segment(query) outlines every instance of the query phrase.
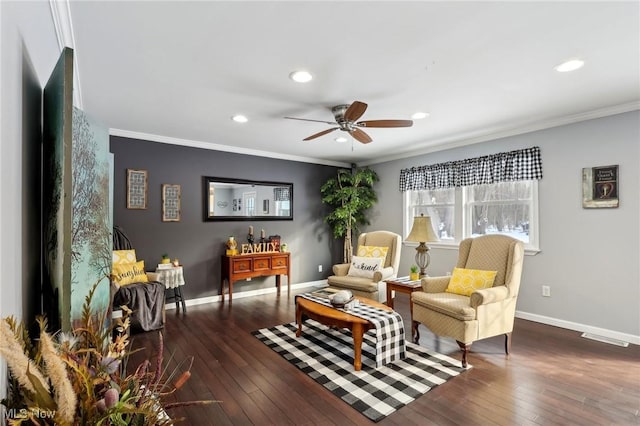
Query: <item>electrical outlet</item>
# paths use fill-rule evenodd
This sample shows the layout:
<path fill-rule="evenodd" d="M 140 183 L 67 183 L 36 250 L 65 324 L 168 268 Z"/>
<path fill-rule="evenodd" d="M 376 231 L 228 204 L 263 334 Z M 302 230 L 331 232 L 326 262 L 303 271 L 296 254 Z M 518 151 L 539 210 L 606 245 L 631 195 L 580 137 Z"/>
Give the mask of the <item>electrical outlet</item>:
<path fill-rule="evenodd" d="M 550 286 L 543 285 L 542 288 L 542 296 L 545 297 L 551 297 L 551 293 Z"/>
<path fill-rule="evenodd" d="M 322 265 L 318 265 L 318 272 L 322 272 L 323 270 L 323 269 Z"/>

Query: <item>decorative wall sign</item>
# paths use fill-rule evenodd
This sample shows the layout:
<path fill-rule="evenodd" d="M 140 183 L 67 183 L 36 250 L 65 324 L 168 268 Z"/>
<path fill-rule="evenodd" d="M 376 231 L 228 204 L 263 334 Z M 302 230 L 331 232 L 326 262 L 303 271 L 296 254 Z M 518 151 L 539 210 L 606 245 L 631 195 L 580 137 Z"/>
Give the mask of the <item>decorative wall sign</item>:
<path fill-rule="evenodd" d="M 139 170 L 127 169 L 127 209 L 147 209 L 147 170 Z"/>
<path fill-rule="evenodd" d="M 181 197 L 181 189 L 180 185 L 164 184 L 162 186 L 162 221 L 167 222 L 180 221 Z"/>
<path fill-rule="evenodd" d="M 619 188 L 618 175 L 618 165 L 612 165 L 608 166 L 603 166 L 587 168 L 582 168 L 583 204 L 583 208 L 617 208 L 619 204 L 618 192 Z"/>

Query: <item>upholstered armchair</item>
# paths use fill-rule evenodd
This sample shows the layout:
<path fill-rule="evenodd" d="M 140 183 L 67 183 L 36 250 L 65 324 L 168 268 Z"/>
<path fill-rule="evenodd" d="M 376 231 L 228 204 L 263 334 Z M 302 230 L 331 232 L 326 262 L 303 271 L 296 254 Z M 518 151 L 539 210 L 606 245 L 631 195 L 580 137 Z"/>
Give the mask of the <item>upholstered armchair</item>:
<path fill-rule="evenodd" d="M 440 277 L 428 277 L 422 279 L 422 291 L 412 292 L 414 342 L 418 344 L 419 336 L 418 325 L 422 323 L 438 336 L 449 337 L 456 340 L 462 352 L 462 366 L 467 367 L 467 355 L 474 341 L 502 334 L 505 334 L 505 354 L 509 354 L 517 300 L 522 272 L 524 250 L 522 241 L 503 235 L 487 235 L 474 238 L 465 239 L 460 244 L 458 261 L 452 276 Z"/>
<path fill-rule="evenodd" d="M 386 284 L 384 280 L 396 278 L 400 260 L 401 242 L 401 236 L 390 231 L 376 231 L 360 234 L 358 240 L 358 247 L 351 263 L 333 265 L 333 276 L 328 277 L 328 283 L 330 287 L 340 289 L 348 289 L 355 295 L 375 300 L 382 303 L 386 300 Z M 363 273 L 357 269 L 362 262 L 357 262 L 359 258 L 364 261 L 363 257 L 375 257 L 380 255 L 383 259 L 379 264 L 371 268 L 372 274 Z M 384 256 L 380 253 L 385 251 Z"/>

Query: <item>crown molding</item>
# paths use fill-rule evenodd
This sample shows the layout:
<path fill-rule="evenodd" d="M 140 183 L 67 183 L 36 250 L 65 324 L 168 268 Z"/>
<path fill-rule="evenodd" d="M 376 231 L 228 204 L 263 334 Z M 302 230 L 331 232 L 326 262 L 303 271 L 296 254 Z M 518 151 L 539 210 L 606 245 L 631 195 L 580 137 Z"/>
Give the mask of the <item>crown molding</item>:
<path fill-rule="evenodd" d="M 529 123 L 524 123 L 507 128 L 501 127 L 485 129 L 480 132 L 472 132 L 434 140 L 427 142 L 420 148 L 395 155 L 386 156 L 380 160 L 365 161 L 355 163 L 360 167 L 378 164 L 392 161 L 470 145 L 551 128 L 599 118 L 640 110 L 640 102 L 631 102 L 586 112 Z M 286 160 L 338 167 L 350 168 L 352 164 L 345 162 L 340 162 L 251 149 L 219 144 L 151 134 L 111 128 L 109 134 L 115 136 L 190 147 Z"/>
<path fill-rule="evenodd" d="M 73 102 L 76 107 L 82 110 L 82 101 L 79 66 L 76 58 L 78 53 L 75 49 L 75 42 L 69 2 L 68 0 L 49 0 L 49 3 L 58 43 L 61 52 L 66 46 L 74 50 L 73 61 L 73 86 Z"/>
<path fill-rule="evenodd" d="M 316 158 L 304 157 L 266 151 L 257 150 L 232 146 L 192 140 L 171 137 L 131 131 L 119 129 L 110 128 L 108 133 L 112 136 L 116 136 L 162 143 L 184 146 L 217 151 L 237 153 L 240 154 L 271 158 L 322 165 L 350 168 L 352 164 L 348 163 L 318 159 Z"/>
<path fill-rule="evenodd" d="M 498 139 L 566 125 L 599 118 L 640 110 L 640 101 L 635 101 L 627 103 L 616 105 L 585 112 L 533 122 L 519 124 L 507 127 L 496 127 L 438 139 L 431 140 L 422 144 L 416 149 L 391 156 L 387 156 L 381 160 L 357 162 L 357 166 L 367 166 L 431 153 Z"/>

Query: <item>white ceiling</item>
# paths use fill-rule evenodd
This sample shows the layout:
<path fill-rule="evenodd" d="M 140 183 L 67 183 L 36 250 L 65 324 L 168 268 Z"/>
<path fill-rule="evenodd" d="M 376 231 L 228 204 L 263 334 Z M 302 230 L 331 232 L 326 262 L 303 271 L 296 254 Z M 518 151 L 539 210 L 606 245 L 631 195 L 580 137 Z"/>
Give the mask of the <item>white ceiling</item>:
<path fill-rule="evenodd" d="M 315 1 L 101 2 L 69 1 L 69 7 L 80 87 L 81 107 L 112 130 L 112 134 L 132 136 L 197 146 L 225 147 L 234 151 L 271 153 L 277 157 L 327 163 L 338 162 L 366 164 L 527 131 L 640 108 L 640 2 L 485 2 Z M 411 128 L 365 130 L 374 140 L 369 144 L 335 142 L 340 130 L 305 143 L 301 139 L 330 127 L 326 124 L 282 119 L 286 116 L 332 121 L 331 107 L 356 100 L 370 104 L 362 119 L 407 119 L 415 111 L 428 111 L 431 117 L 416 121 Z M 552 67 L 575 56 L 586 60 L 586 65 L 576 72 L 560 74 Z M 308 84 L 293 83 L 288 77 L 291 70 L 308 69 L 316 77 Z M 229 117 L 240 112 L 251 120 L 245 124 L 234 123 Z"/>

